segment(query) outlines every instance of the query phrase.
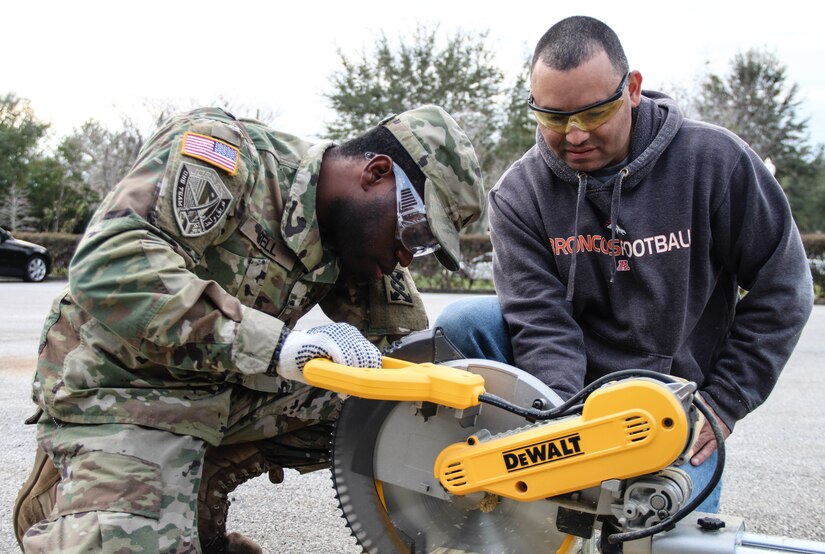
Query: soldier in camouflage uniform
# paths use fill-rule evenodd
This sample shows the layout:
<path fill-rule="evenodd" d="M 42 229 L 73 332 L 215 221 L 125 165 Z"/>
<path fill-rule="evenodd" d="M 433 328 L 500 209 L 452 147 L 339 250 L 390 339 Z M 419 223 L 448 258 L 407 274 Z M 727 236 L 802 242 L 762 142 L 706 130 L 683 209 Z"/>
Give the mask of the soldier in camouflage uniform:
<path fill-rule="evenodd" d="M 406 268 L 414 256 L 433 252 L 448 269 L 458 269 L 458 230 L 479 217 L 484 204 L 481 174 L 472 145 L 454 120 L 437 106 L 424 106 L 388 118 L 362 136 L 340 145 L 329 142 L 312 144 L 216 109 L 202 109 L 173 118 L 147 142 L 130 172 L 103 201 L 78 248 L 69 271 L 69 286 L 55 301 L 44 328 L 32 394 L 39 408 L 38 441 L 60 473 L 50 515 L 27 530 L 21 544 L 26 552 L 188 552 L 233 550 L 225 537 L 198 538 L 198 497 L 205 461 L 210 477 L 234 468 L 216 462 L 209 470 L 209 452 L 243 452 L 256 462 L 242 469 L 246 477 L 285 467 L 313 470 L 328 461 L 328 426 L 340 404 L 336 394 L 305 385 L 300 371 L 307 360 L 320 355 L 351 366 L 380 367 L 380 345 L 428 324 L 422 302 Z M 292 329 L 297 320 L 318 303 L 335 324 L 302 331 Z M 240 545 L 254 552 L 256 545 L 241 537 Z"/>

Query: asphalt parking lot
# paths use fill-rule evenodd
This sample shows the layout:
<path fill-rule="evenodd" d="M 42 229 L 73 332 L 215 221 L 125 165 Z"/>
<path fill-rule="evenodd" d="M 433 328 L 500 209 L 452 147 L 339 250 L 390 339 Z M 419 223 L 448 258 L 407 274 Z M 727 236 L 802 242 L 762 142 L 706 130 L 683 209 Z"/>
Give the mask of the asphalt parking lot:
<path fill-rule="evenodd" d="M 821 541 L 825 541 L 825 510 L 821 509 L 825 491 L 825 376 L 822 365 L 825 359 L 825 307 L 817 305 L 792 358 L 768 401 L 739 424 L 728 442 L 728 457 L 722 499 L 722 512 L 744 518 L 750 532 Z M 0 553 L 17 551 L 10 524 L 13 500 L 28 471 L 34 453 L 34 428 L 20 424 L 33 410 L 29 386 L 40 327 L 51 301 L 64 283 L 56 280 L 34 285 L 0 280 L 0 401 L 4 417 L 0 423 L 4 444 L 0 457 L 0 467 L 5 478 L 0 483 Z M 251 536 L 271 553 L 355 553 L 360 551 L 340 517 L 327 470 L 302 476 L 288 470 L 284 483 L 274 486 L 263 476 L 244 484 L 234 493 L 228 528 Z M 425 303 L 432 319 L 448 304 L 463 295 L 426 294 Z M 313 312 L 300 325 L 308 327 L 324 322 L 323 314 Z"/>

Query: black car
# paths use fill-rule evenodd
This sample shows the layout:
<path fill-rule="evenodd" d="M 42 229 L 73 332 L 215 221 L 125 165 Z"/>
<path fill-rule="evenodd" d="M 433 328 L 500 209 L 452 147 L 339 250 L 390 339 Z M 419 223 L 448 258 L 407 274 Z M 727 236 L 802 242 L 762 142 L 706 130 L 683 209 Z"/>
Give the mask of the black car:
<path fill-rule="evenodd" d="M 0 276 L 20 277 L 27 281 L 34 282 L 42 281 L 49 274 L 52 262 L 48 250 L 44 247 L 26 241 L 15 239 L 6 229 L 0 228 Z"/>

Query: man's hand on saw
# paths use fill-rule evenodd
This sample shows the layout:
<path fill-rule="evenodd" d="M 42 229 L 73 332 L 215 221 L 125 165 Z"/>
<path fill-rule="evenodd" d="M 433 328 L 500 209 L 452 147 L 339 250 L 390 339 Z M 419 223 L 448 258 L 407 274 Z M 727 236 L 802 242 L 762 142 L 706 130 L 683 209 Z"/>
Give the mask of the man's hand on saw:
<path fill-rule="evenodd" d="M 694 453 L 689 462 L 695 467 L 705 462 L 710 455 L 717 449 L 717 442 L 709 421 L 705 420 L 698 437 L 694 445 Z M 730 430 L 712 408 L 708 406 L 713 415 L 717 419 L 725 439 L 730 435 Z"/>
<path fill-rule="evenodd" d="M 335 323 L 300 331 L 291 331 L 284 340 L 277 363 L 277 373 L 285 378 L 302 382 L 306 382 L 302 374 L 304 365 L 313 358 L 327 358 L 337 363 L 353 367 L 370 368 L 381 368 L 382 358 L 380 350 L 363 336 L 354 326 L 344 323 Z"/>

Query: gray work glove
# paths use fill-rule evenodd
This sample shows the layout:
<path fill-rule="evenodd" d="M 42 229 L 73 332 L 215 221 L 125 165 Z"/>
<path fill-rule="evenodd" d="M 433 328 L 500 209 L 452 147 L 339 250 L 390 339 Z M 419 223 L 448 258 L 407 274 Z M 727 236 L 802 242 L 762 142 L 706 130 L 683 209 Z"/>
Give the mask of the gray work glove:
<path fill-rule="evenodd" d="M 277 364 L 276 371 L 281 377 L 306 383 L 302 373 L 304 364 L 314 358 L 326 358 L 340 364 L 355 367 L 380 368 L 382 364 L 382 358 L 380 350 L 366 339 L 354 326 L 344 323 L 335 323 L 300 331 L 291 331 L 283 342 Z"/>

